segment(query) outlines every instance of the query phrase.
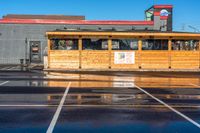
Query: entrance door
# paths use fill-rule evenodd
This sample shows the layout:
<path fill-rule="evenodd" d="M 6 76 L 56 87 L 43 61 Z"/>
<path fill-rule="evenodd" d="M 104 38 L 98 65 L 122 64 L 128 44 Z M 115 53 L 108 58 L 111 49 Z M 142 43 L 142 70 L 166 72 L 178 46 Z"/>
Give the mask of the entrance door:
<path fill-rule="evenodd" d="M 30 41 L 30 62 L 33 63 L 40 63 L 41 61 L 41 42 L 39 41 Z"/>

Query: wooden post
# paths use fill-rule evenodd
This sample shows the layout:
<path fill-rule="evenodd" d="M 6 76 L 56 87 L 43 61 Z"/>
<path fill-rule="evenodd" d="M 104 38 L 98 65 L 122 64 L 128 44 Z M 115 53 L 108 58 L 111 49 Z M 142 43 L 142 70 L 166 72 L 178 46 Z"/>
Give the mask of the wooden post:
<path fill-rule="evenodd" d="M 79 69 L 81 69 L 82 63 L 82 58 L 81 60 L 82 56 L 82 51 L 81 53 L 82 49 L 82 38 L 83 37 L 79 36 L 78 43 L 79 57 Z"/>
<path fill-rule="evenodd" d="M 143 68 L 141 66 L 142 59 L 141 61 L 141 59 L 142 45 L 142 40 L 140 38 L 138 41 L 138 54 L 139 52 L 138 57 L 138 61 L 139 69 Z"/>
<path fill-rule="evenodd" d="M 51 48 L 50 43 L 50 39 L 48 37 L 47 44 L 47 52 L 48 56 L 47 54 L 48 58 L 47 56 L 48 61 L 46 62 L 48 62 L 47 66 L 48 64 L 47 68 L 50 68 L 50 52 Z"/>
<path fill-rule="evenodd" d="M 199 39 L 198 45 L 199 57 L 199 70 L 200 68 L 200 41 Z"/>
<path fill-rule="evenodd" d="M 172 44 L 172 40 L 170 38 L 168 41 L 168 59 L 169 65 L 169 69 L 171 69 L 171 56 Z"/>
<path fill-rule="evenodd" d="M 110 36 L 108 40 L 108 44 L 109 56 L 109 69 L 111 69 L 111 68 L 112 62 L 111 64 L 112 60 L 112 57 L 111 59 L 112 55 L 112 40 Z"/>
<path fill-rule="evenodd" d="M 77 96 L 77 101 L 79 105 L 82 103 L 82 96 L 83 95 L 79 94 Z"/>

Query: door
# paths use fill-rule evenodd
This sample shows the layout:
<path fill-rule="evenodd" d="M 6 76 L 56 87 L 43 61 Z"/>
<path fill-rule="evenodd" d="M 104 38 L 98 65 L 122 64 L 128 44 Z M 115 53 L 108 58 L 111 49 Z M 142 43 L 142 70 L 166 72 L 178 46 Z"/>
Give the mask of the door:
<path fill-rule="evenodd" d="M 40 63 L 41 61 L 41 42 L 39 41 L 30 41 L 30 62 L 33 63 Z"/>

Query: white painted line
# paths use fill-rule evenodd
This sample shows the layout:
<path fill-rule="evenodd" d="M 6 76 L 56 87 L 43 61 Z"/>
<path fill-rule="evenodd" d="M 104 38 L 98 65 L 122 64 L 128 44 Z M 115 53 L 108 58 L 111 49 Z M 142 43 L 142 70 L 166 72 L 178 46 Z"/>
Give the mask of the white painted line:
<path fill-rule="evenodd" d="M 52 133 L 57 121 L 59 116 L 64 103 L 69 90 L 71 83 L 70 81 L 65 91 L 63 96 L 57 109 L 50 124 L 46 133 Z"/>
<path fill-rule="evenodd" d="M 10 81 L 6 81 L 2 83 L 0 83 L 0 87 L 1 86 L 9 82 Z"/>
<path fill-rule="evenodd" d="M 1 68 L 1 70 L 6 70 L 10 68 L 11 67 L 5 67 Z"/>
<path fill-rule="evenodd" d="M 73 78 L 74 79 L 78 79 L 80 77 L 74 76 L 63 76 L 57 75 L 47 74 L 46 77 L 49 78 L 64 78 L 69 79 Z"/>
<path fill-rule="evenodd" d="M 6 70 L 12 70 L 16 68 L 17 67 L 12 67 L 8 69 Z"/>
<path fill-rule="evenodd" d="M 181 116 L 185 119 L 187 120 L 199 128 L 200 128 L 200 124 L 196 122 L 187 116 L 175 109 L 166 103 L 159 99 L 155 97 L 140 87 L 136 85 L 135 84 L 136 89 L 137 87 L 138 89 L 146 94 L 157 101 L 165 106 L 174 112 Z"/>
<path fill-rule="evenodd" d="M 190 85 L 200 88 L 200 86 L 195 84 L 193 84 L 191 83 Z"/>

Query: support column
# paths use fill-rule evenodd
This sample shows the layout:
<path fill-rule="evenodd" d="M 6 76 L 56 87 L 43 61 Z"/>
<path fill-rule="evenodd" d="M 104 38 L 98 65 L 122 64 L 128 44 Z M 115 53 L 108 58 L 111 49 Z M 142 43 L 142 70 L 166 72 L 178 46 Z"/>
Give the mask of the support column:
<path fill-rule="evenodd" d="M 169 65 L 169 69 L 171 69 L 171 56 L 172 44 L 172 40 L 170 38 L 168 41 L 168 57 Z"/>
<path fill-rule="evenodd" d="M 142 60 L 141 59 L 142 45 L 142 40 L 140 38 L 138 41 L 138 54 L 139 52 L 138 57 L 138 63 L 139 69 L 143 68 L 141 66 Z"/>
<path fill-rule="evenodd" d="M 48 56 L 47 54 L 48 58 L 47 56 L 48 62 L 47 60 L 48 65 L 47 63 L 47 68 L 50 68 L 50 52 L 51 48 L 50 43 L 50 39 L 48 37 L 47 44 L 47 52 Z"/>
<path fill-rule="evenodd" d="M 108 40 L 108 44 L 109 58 L 109 69 L 111 69 L 111 64 L 112 60 L 111 56 L 112 58 L 112 40 L 110 36 Z"/>
<path fill-rule="evenodd" d="M 82 63 L 82 58 L 81 60 L 82 54 L 82 38 L 83 37 L 79 36 L 78 43 L 79 57 L 79 69 L 81 69 Z"/>
<path fill-rule="evenodd" d="M 200 68 L 200 41 L 199 39 L 198 45 L 199 57 L 199 70 Z"/>

